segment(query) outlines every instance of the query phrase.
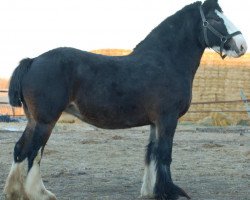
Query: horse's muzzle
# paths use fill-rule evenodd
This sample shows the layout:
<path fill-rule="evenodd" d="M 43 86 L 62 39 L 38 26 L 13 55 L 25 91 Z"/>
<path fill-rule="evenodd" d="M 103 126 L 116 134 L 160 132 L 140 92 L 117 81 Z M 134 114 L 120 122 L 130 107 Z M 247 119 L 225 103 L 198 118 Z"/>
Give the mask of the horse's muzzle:
<path fill-rule="evenodd" d="M 246 41 L 243 36 L 244 35 L 240 34 L 235 36 L 232 38 L 231 46 L 232 45 L 230 49 L 236 53 L 235 56 L 231 55 L 233 56 L 231 57 L 239 57 L 243 55 L 247 52 L 247 45 Z M 230 56 L 229 54 L 228 56 Z"/>

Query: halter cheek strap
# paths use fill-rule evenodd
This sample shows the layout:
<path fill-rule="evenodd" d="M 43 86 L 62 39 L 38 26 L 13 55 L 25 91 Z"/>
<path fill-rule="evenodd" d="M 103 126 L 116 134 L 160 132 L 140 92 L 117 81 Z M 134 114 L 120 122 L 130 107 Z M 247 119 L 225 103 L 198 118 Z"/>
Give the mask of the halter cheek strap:
<path fill-rule="evenodd" d="M 221 42 L 220 47 L 220 55 L 223 60 L 227 55 L 223 55 L 223 51 L 225 43 L 230 39 L 235 36 L 242 33 L 239 31 L 237 31 L 231 34 L 226 35 L 226 36 L 223 35 L 214 28 L 206 19 L 203 11 L 201 5 L 200 8 L 200 13 L 202 20 L 203 30 L 205 42 L 208 48 L 212 47 L 210 46 L 207 34 L 207 30 L 209 29 L 213 34 L 220 38 Z"/>

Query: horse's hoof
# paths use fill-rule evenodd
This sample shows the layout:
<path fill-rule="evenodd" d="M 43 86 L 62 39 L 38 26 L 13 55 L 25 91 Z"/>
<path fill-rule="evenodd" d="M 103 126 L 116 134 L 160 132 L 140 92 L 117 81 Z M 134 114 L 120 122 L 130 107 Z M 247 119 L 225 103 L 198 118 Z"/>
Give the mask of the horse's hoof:
<path fill-rule="evenodd" d="M 31 193 L 27 193 L 28 199 L 31 200 L 57 200 L 56 196 L 51 192 L 48 190 L 44 189 L 44 190 L 39 191 L 41 192 Z"/>
<path fill-rule="evenodd" d="M 10 194 L 6 194 L 5 192 L 4 196 L 4 200 L 31 200 L 28 198 L 27 197 L 26 195 L 20 196 L 22 195 L 14 193 Z"/>
<path fill-rule="evenodd" d="M 56 196 L 54 194 L 47 190 L 46 192 L 47 192 L 42 198 L 41 200 L 57 200 Z"/>
<path fill-rule="evenodd" d="M 156 192 L 155 198 L 158 200 L 176 200 L 180 197 L 186 197 L 187 199 L 191 199 L 189 195 L 182 189 L 176 185 L 175 186 L 172 182 L 171 184 L 167 185 L 167 190 L 161 191 L 157 193 Z"/>
<path fill-rule="evenodd" d="M 10 199 L 7 194 L 4 193 L 4 200 L 9 200 Z"/>
<path fill-rule="evenodd" d="M 57 200 L 56 196 L 54 195 L 55 196 L 50 196 L 48 199 L 49 200 Z M 47 200 L 47 199 L 46 199 L 46 200 Z"/>
<path fill-rule="evenodd" d="M 51 192 L 49 190 L 45 190 L 43 196 L 42 194 L 42 199 L 40 200 L 57 200 L 56 196 Z"/>

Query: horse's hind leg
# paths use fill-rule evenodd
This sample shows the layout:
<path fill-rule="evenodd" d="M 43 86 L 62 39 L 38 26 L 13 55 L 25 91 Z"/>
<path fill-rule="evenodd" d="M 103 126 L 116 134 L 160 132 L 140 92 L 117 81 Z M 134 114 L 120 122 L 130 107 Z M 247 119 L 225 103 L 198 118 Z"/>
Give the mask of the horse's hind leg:
<path fill-rule="evenodd" d="M 27 165 L 28 163 L 26 158 L 27 156 L 27 150 L 24 148 L 28 145 L 24 144 L 27 143 L 25 138 L 28 138 L 28 136 L 32 128 L 30 121 L 29 121 L 26 128 L 18 142 L 16 144 L 14 151 L 14 161 L 12 165 L 11 169 L 6 181 L 4 189 L 5 198 L 9 200 L 19 199 L 21 200 L 28 199 L 27 195 L 26 194 L 24 186 L 27 174 Z"/>
<path fill-rule="evenodd" d="M 14 162 L 11 169 L 10 173 L 7 179 L 4 191 L 7 200 L 13 200 L 52 200 L 56 199 L 55 195 L 46 189 L 42 181 L 40 171 L 40 163 L 44 147 L 51 133 L 54 123 L 45 124 L 33 121 L 35 120 L 30 120 L 22 136 L 16 144 L 14 150 Z M 28 167 L 25 171 L 25 165 L 26 167 L 28 163 Z"/>
<path fill-rule="evenodd" d="M 52 130 L 54 126 L 54 124 L 53 124 L 36 123 L 31 143 L 29 147 L 27 158 L 28 158 L 28 172 L 25 184 L 25 191 L 29 199 L 33 200 L 55 200 L 56 198 L 54 194 L 47 190 L 46 189 L 41 178 L 40 167 L 40 163 L 45 145 L 50 136 Z"/>

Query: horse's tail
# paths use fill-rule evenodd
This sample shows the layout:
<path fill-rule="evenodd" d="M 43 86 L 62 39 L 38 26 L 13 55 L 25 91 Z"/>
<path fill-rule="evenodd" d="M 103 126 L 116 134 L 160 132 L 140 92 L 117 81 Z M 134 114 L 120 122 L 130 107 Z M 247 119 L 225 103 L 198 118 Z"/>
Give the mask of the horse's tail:
<path fill-rule="evenodd" d="M 17 107 L 21 107 L 22 105 L 23 100 L 22 89 L 22 81 L 24 76 L 28 71 L 33 61 L 33 59 L 27 58 L 22 60 L 21 60 L 18 66 L 14 71 L 11 77 L 9 85 L 9 93 L 8 91 L 9 98 L 9 102 L 11 106 Z"/>

